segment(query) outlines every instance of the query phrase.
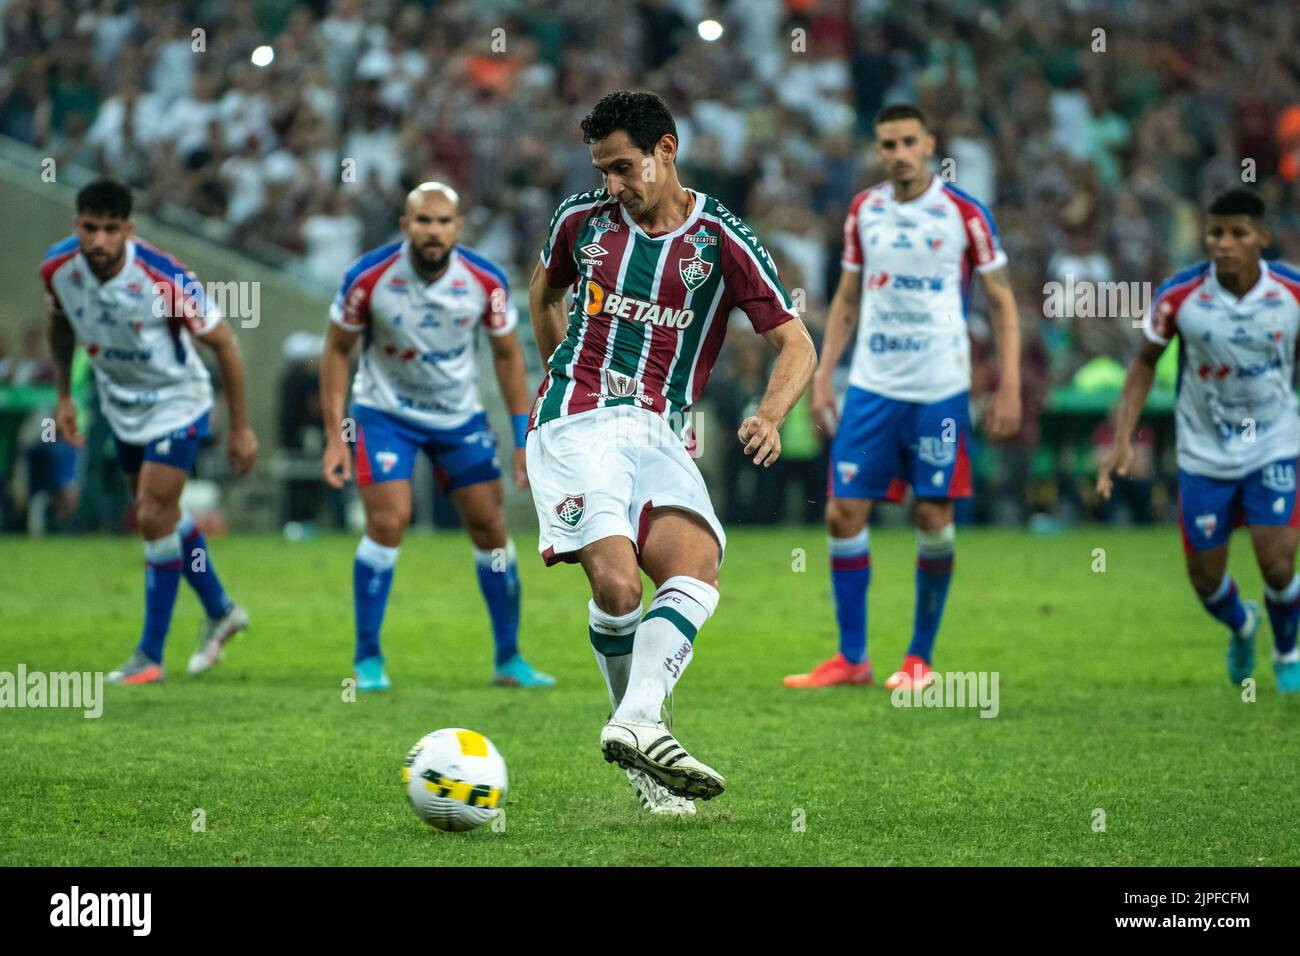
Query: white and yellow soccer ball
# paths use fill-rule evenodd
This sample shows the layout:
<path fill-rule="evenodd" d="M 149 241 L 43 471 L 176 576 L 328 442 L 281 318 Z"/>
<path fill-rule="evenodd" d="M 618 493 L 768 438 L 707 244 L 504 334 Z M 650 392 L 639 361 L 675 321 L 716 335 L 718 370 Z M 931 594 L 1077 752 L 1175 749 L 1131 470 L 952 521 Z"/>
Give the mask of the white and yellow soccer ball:
<path fill-rule="evenodd" d="M 474 829 L 491 819 L 500 812 L 506 796 L 508 783 L 505 761 L 490 740 L 477 732 L 461 728 L 444 728 L 426 735 L 412 747 L 405 758 L 402 777 L 408 799 L 415 813 L 425 822 L 441 830 L 458 832 Z"/>

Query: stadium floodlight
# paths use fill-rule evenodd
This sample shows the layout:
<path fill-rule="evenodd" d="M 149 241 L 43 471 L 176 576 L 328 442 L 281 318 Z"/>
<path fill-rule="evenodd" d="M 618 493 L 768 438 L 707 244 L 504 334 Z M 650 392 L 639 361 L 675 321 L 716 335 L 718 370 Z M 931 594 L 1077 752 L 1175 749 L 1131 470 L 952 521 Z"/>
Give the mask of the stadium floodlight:
<path fill-rule="evenodd" d="M 724 29 L 721 23 L 713 19 L 704 19 L 698 24 L 697 29 L 698 35 L 707 42 L 715 42 L 722 36 Z"/>
<path fill-rule="evenodd" d="M 260 45 L 253 50 L 251 56 L 251 63 L 258 68 L 267 66 L 273 61 L 275 56 L 273 48 L 268 45 Z"/>

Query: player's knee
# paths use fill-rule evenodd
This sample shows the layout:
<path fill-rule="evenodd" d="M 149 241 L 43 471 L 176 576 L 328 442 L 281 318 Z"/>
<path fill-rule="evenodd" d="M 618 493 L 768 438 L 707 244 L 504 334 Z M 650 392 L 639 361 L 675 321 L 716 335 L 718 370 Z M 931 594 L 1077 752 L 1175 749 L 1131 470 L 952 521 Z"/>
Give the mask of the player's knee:
<path fill-rule="evenodd" d="M 175 529 L 177 517 L 175 504 L 157 498 L 145 496 L 138 501 L 136 507 L 137 524 L 143 538 L 147 540 L 155 540 L 166 535 Z"/>
<path fill-rule="evenodd" d="M 598 607 L 608 614 L 619 616 L 624 615 L 640 607 L 642 603 L 642 585 L 639 571 L 634 567 L 630 573 L 621 569 L 604 571 L 596 575 L 592 582 L 593 599 Z"/>
<path fill-rule="evenodd" d="M 1277 590 L 1284 590 L 1291 582 L 1295 573 L 1294 559 L 1289 556 L 1278 556 L 1267 559 L 1264 563 L 1262 569 L 1262 574 L 1268 587 Z"/>
<path fill-rule="evenodd" d="M 914 524 L 918 531 L 930 534 L 940 532 L 953 523 L 953 517 L 951 508 L 945 504 L 937 504 L 922 501 L 917 503 L 914 518 Z"/>
<path fill-rule="evenodd" d="M 409 521 L 409 512 L 395 508 L 376 510 L 367 517 L 367 536 L 378 543 L 388 547 L 395 547 L 399 545 Z"/>
<path fill-rule="evenodd" d="M 832 537 L 841 538 L 851 537 L 861 532 L 866 523 L 866 515 L 850 507 L 838 499 L 833 498 L 828 501 L 826 511 L 826 524 L 828 532 Z"/>
<path fill-rule="evenodd" d="M 484 550 L 488 550 L 505 546 L 507 536 L 504 520 L 498 515 L 490 519 L 484 520 L 472 520 L 467 522 L 467 532 L 475 547 Z"/>

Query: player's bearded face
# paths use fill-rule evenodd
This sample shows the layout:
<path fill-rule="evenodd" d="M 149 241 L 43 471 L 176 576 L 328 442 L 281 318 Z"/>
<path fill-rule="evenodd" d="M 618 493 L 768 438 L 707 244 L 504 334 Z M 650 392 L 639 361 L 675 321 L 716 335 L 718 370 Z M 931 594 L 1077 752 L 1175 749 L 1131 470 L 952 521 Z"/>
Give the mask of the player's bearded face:
<path fill-rule="evenodd" d="M 413 206 L 409 206 L 402 222 L 402 227 L 409 240 L 413 256 L 421 269 L 428 272 L 437 272 L 446 266 L 453 247 L 459 236 L 463 221 L 456 207 L 442 194 L 430 194 Z"/>
<path fill-rule="evenodd" d="M 124 257 L 126 240 L 131 235 L 132 227 L 130 220 L 86 213 L 78 215 L 75 225 L 80 251 L 96 275 L 105 276 L 116 270 Z"/>

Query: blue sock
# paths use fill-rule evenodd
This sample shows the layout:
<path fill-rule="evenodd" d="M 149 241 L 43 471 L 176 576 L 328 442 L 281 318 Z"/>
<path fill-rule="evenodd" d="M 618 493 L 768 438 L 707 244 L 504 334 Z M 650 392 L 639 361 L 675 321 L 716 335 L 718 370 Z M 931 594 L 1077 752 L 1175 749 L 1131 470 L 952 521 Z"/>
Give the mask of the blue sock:
<path fill-rule="evenodd" d="M 1266 587 L 1266 604 L 1274 637 L 1274 653 L 1276 658 L 1283 659 L 1295 655 L 1297 647 L 1297 630 L 1300 623 L 1300 574 L 1295 574 L 1286 588 L 1279 591 Z"/>
<path fill-rule="evenodd" d="M 1226 571 L 1220 585 L 1211 596 L 1202 599 L 1204 606 L 1209 613 L 1227 626 L 1235 633 L 1239 631 L 1245 622 L 1247 613 L 1241 599 L 1235 582 Z"/>
<path fill-rule="evenodd" d="M 850 663 L 859 664 L 866 659 L 867 593 L 871 576 L 871 565 L 868 530 L 864 528 L 859 534 L 848 538 L 829 538 L 832 584 L 840 635 L 840 652 Z"/>
<path fill-rule="evenodd" d="M 381 545 L 367 537 L 363 537 L 357 548 L 354 564 L 354 597 L 356 640 L 355 662 L 368 658 L 380 656 L 380 631 L 393 578 L 393 571 L 400 549 Z"/>
<path fill-rule="evenodd" d="M 145 542 L 146 568 L 145 597 L 145 620 L 141 639 L 138 648 L 143 654 L 156 663 L 162 663 L 164 642 L 169 628 L 182 572 L 180 536 L 174 531 L 162 538 Z"/>
<path fill-rule="evenodd" d="M 209 618 L 220 618 L 230 610 L 232 603 L 226 594 L 213 566 L 205 537 L 194 523 L 193 518 L 187 511 L 182 511 L 181 520 L 177 527 L 182 543 L 182 568 L 184 576 L 199 598 Z"/>
<path fill-rule="evenodd" d="M 918 555 L 916 575 L 916 606 L 914 620 L 914 631 L 908 653 L 930 664 L 934 644 L 940 624 L 953 572 L 955 545 L 955 526 L 951 524 L 936 532 L 918 532 Z"/>
<path fill-rule="evenodd" d="M 508 539 L 505 548 L 490 550 L 474 549 L 479 584 L 490 615 L 495 645 L 495 665 L 500 667 L 518 653 L 517 641 L 520 616 L 520 587 L 518 577 L 515 545 Z"/>

